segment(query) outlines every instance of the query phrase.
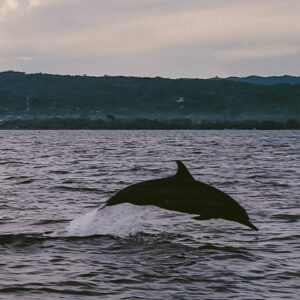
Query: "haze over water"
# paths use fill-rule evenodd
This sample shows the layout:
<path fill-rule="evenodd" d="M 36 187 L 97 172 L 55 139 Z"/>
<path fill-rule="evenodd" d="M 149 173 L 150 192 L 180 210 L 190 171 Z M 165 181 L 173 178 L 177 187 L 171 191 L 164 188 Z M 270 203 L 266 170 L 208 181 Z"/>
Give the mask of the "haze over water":
<path fill-rule="evenodd" d="M 299 271 L 300 255 L 299 237 L 300 153 L 300 131 L 224 131 L 0 131 L 0 299 L 231 299 L 298 299 L 300 283 Z M 176 172 L 175 159 L 183 160 L 196 179 L 209 183 L 229 194 L 246 208 L 253 223 L 259 228 L 258 233 L 236 223 L 218 220 L 196 222 L 189 216 L 152 207 L 137 207 L 129 204 L 106 208 L 98 212 L 95 208 L 123 187 L 144 180 L 168 176 Z"/>

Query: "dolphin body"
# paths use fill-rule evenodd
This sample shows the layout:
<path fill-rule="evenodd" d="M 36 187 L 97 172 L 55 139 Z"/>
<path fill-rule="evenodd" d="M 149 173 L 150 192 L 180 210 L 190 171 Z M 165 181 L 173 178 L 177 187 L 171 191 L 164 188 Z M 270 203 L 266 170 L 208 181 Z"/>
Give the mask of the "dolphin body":
<path fill-rule="evenodd" d="M 123 203 L 128 203 L 136 205 L 153 205 L 168 210 L 197 215 L 199 215 L 192 218 L 196 220 L 223 219 L 236 222 L 247 226 L 254 230 L 259 230 L 250 221 L 247 213 L 244 208 L 228 195 L 214 187 L 202 182 L 195 180 L 186 167 L 180 160 L 176 161 L 178 167 L 177 172 L 174 176 L 164 178 L 145 181 L 131 185 L 123 189 L 110 198 L 102 208 L 106 206 L 112 206 Z"/>

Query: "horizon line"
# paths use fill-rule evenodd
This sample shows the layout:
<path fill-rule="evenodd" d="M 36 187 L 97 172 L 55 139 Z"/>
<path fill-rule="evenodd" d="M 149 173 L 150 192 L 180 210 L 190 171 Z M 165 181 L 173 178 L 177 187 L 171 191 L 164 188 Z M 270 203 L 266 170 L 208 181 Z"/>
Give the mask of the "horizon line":
<path fill-rule="evenodd" d="M 202 78 L 200 77 L 165 77 L 157 75 L 155 76 L 147 76 L 125 75 L 112 75 L 106 74 L 100 75 L 78 74 L 61 74 L 57 73 L 37 72 L 30 72 L 28 73 L 24 71 L 8 70 L 2 70 L 4 71 L 0 71 L 0 74 L 7 73 L 21 73 L 27 75 L 42 75 L 63 76 L 84 77 L 102 78 L 105 77 L 118 77 L 139 78 L 145 78 L 156 79 L 160 78 L 162 79 L 177 80 L 181 79 L 198 80 L 196 79 L 203 80 L 220 79 L 220 80 L 224 79 L 237 78 L 247 78 L 254 77 L 263 78 L 267 78 L 274 77 L 272 78 L 291 77 L 300 77 L 300 75 L 291 75 L 287 74 L 277 75 L 267 75 L 267 76 L 251 74 L 252 75 L 241 76 L 233 75 L 226 77 L 221 77 L 217 75 L 213 77 Z"/>

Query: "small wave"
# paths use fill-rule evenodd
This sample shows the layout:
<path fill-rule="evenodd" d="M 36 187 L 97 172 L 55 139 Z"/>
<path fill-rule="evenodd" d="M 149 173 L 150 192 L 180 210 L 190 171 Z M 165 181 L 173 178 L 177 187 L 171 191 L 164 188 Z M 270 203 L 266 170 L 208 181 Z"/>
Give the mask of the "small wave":
<path fill-rule="evenodd" d="M 49 173 L 60 174 L 68 174 L 69 172 L 70 171 L 60 170 L 50 170 Z"/>
<path fill-rule="evenodd" d="M 272 218 L 276 219 L 280 219 L 285 220 L 289 222 L 296 222 L 300 221 L 300 215 L 296 215 L 284 214 L 275 214 L 277 215 L 273 215 Z"/>
<path fill-rule="evenodd" d="M 268 175 L 264 174 L 259 175 L 261 174 L 254 174 L 256 175 L 251 175 L 247 177 L 250 179 L 264 179 L 268 178 Z"/>
<path fill-rule="evenodd" d="M 9 287 L 6 287 L 0 288 L 0 293 L 15 294 L 21 294 L 33 292 L 36 294 L 37 292 L 41 293 L 54 294 L 61 294 L 72 295 L 77 296 L 75 295 L 88 296 L 100 296 L 107 295 L 106 293 L 102 293 L 94 291 L 88 290 L 88 287 L 84 288 L 85 284 L 82 283 L 75 286 L 76 285 L 73 286 L 77 289 L 71 288 L 58 288 L 41 287 L 36 283 L 31 283 L 33 284 L 19 285 L 13 285 Z M 60 283 L 63 284 L 64 282 Z M 43 298 L 43 296 L 40 297 Z"/>
<path fill-rule="evenodd" d="M 76 180 L 71 179 L 67 179 L 61 182 L 64 184 L 72 184 L 76 183 Z"/>
<path fill-rule="evenodd" d="M 99 235 L 101 234 L 86 236 L 68 236 L 58 235 L 57 232 L 45 232 L 47 233 L 29 234 L 8 234 L 0 235 L 0 246 L 6 246 L 10 245 L 22 247 L 29 246 L 36 244 L 40 244 L 50 240 L 58 240 L 71 241 L 69 242 L 80 240 L 89 240 L 87 241 L 98 239 L 111 239 L 115 240 L 117 237 L 110 235 Z"/>
<path fill-rule="evenodd" d="M 9 177 L 5 177 L 4 180 L 16 180 L 16 184 L 27 184 L 31 183 L 35 181 L 36 180 L 30 177 L 24 176 L 7 176 Z"/>
<path fill-rule="evenodd" d="M 16 183 L 18 184 L 29 184 L 35 181 L 34 179 L 26 179 L 28 180 L 23 180 Z"/>
<path fill-rule="evenodd" d="M 140 166 L 136 166 L 132 167 L 129 171 L 139 171 L 144 170 L 144 168 Z"/>
<path fill-rule="evenodd" d="M 20 175 L 22 176 L 10 176 L 3 178 L 6 180 L 20 180 L 24 179 L 25 180 L 29 178 L 30 177 L 26 176 Z"/>
<path fill-rule="evenodd" d="M 52 187 L 49 189 L 63 190 L 67 191 L 82 192 L 96 193 L 100 193 L 101 191 L 101 190 L 93 188 L 81 187 L 75 187 L 64 185 L 60 185 Z"/>
<path fill-rule="evenodd" d="M 263 183 L 261 184 L 268 185 L 274 187 L 290 187 L 290 184 L 276 181 L 265 180 L 263 181 L 261 180 L 257 180 L 258 183 Z M 264 177 L 264 179 L 267 179 L 267 177 Z"/>
<path fill-rule="evenodd" d="M 241 181 L 237 180 L 229 180 L 225 181 L 216 183 L 220 186 L 228 186 L 233 185 L 240 184 Z"/>
<path fill-rule="evenodd" d="M 15 163 L 17 162 L 5 161 L 0 161 L 0 165 L 7 165 L 8 164 Z"/>
<path fill-rule="evenodd" d="M 28 234 L 7 234 L 3 235 L 0 235 L 0 245 L 14 244 L 19 245 L 31 244 L 44 241 L 45 239 L 47 239 L 40 234 L 33 235 L 35 234 L 30 235 Z"/>
<path fill-rule="evenodd" d="M 34 225 L 41 225 L 52 224 L 61 223 L 65 223 L 69 221 L 70 220 L 60 219 L 62 220 L 57 219 L 59 220 L 51 220 L 47 219 L 45 220 L 41 220 L 37 222 L 31 224 Z"/>
<path fill-rule="evenodd" d="M 24 165 L 29 164 L 29 163 L 22 161 L 23 162 L 17 161 L 2 161 L 1 160 L 0 165 L 7 165 L 16 166 L 20 166 Z"/>
<path fill-rule="evenodd" d="M 300 237 L 300 235 L 298 234 L 292 234 L 288 232 L 289 233 L 278 234 L 269 238 L 264 241 L 265 243 L 269 242 L 280 241 L 288 242 L 289 241 L 299 241 Z"/>
<path fill-rule="evenodd" d="M 219 246 L 212 244 L 204 244 L 206 245 L 199 246 L 198 249 L 201 250 L 212 250 L 216 251 L 227 252 L 241 254 L 247 254 L 247 250 L 242 248 L 238 248 L 230 246 Z"/>

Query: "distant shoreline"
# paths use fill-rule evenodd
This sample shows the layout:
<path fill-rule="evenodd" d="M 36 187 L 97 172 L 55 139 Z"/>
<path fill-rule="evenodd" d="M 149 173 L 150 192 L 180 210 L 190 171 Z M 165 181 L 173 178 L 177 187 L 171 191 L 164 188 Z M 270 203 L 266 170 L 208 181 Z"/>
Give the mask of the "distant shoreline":
<path fill-rule="evenodd" d="M 52 118 L 48 119 L 34 119 L 26 120 L 22 119 L 18 120 L 8 120 L 0 122 L 0 130 L 36 130 L 116 130 L 221 130 L 226 129 L 231 130 L 296 130 L 300 129 L 300 122 L 292 119 L 285 122 L 268 120 L 254 121 L 255 120 L 233 121 L 203 121 L 200 123 L 196 123 L 189 119 L 183 119 L 179 121 L 172 121 L 152 119 L 134 119 L 123 121 L 116 120 L 112 121 L 108 121 L 100 119 L 95 120 L 70 118 Z"/>
<path fill-rule="evenodd" d="M 300 129 L 300 83 L 300 78 L 287 76 L 262 78 L 258 77 L 221 79 L 217 78 L 204 80 L 198 79 L 183 79 L 145 78 L 117 76 L 113 77 L 64 76 L 44 74 L 29 74 L 11 71 L 0 73 L 0 129 L 149 129 L 153 130 L 215 129 Z"/>

